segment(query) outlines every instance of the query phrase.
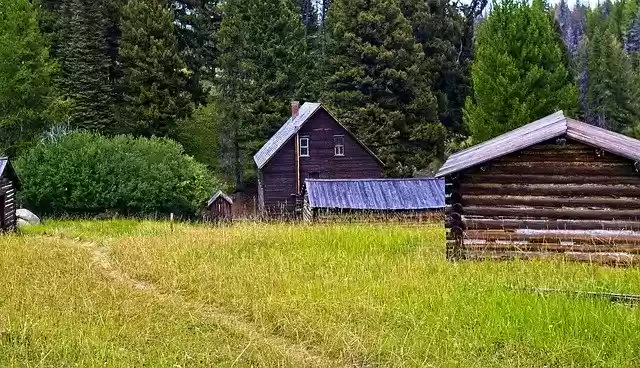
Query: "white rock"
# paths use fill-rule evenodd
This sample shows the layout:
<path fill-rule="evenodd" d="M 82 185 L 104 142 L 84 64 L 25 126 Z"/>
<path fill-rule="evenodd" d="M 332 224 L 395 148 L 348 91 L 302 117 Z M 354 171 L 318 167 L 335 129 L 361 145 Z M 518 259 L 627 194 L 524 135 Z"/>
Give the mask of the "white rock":
<path fill-rule="evenodd" d="M 34 214 L 30 211 L 26 209 L 19 209 L 17 210 L 16 211 L 16 216 L 18 220 L 22 220 L 24 221 L 29 225 L 36 225 L 41 223 L 40 219 Z"/>
<path fill-rule="evenodd" d="M 33 226 L 26 221 L 26 220 L 19 218 L 17 218 L 17 226 L 18 228 L 22 228 L 30 226 Z"/>

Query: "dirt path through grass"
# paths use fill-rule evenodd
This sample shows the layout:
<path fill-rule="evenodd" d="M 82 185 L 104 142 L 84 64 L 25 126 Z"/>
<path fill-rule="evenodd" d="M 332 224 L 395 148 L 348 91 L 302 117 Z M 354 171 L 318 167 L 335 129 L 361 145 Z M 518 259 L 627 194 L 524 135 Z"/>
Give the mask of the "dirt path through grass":
<path fill-rule="evenodd" d="M 253 344 L 266 345 L 277 350 L 284 356 L 304 367 L 344 367 L 351 366 L 322 355 L 315 354 L 306 347 L 300 344 L 292 342 L 283 337 L 271 334 L 266 334 L 260 331 L 259 327 L 236 316 L 213 306 L 189 301 L 177 294 L 164 292 L 152 283 L 132 278 L 124 272 L 113 266 L 106 247 L 86 240 L 61 237 L 67 241 L 90 252 L 93 261 L 103 275 L 112 281 L 129 286 L 134 289 L 151 294 L 155 297 L 161 299 L 170 299 L 194 310 L 203 317 L 214 320 L 217 324 L 232 333 L 244 336 L 249 342 L 245 351 Z M 242 352 L 236 359 L 233 365 L 239 361 L 242 356 Z"/>

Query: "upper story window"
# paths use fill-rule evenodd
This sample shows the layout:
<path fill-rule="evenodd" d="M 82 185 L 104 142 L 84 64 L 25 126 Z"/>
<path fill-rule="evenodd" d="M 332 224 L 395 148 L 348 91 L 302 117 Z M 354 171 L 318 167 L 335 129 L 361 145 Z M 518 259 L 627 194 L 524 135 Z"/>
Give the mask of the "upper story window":
<path fill-rule="evenodd" d="M 308 157 L 310 156 L 309 147 L 309 137 L 300 137 L 299 148 L 299 156 L 302 157 Z"/>
<path fill-rule="evenodd" d="M 337 156 L 344 156 L 344 136 L 342 135 L 337 135 L 335 136 L 334 137 L 334 155 Z"/>

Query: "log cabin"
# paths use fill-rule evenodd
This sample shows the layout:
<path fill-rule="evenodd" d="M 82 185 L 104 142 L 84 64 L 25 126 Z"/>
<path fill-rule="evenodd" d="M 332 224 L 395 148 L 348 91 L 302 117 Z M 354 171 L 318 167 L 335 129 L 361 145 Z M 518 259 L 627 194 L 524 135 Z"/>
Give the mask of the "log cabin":
<path fill-rule="evenodd" d="M 17 221 L 16 212 L 17 207 L 16 202 L 16 193 L 20 188 L 20 182 L 15 172 L 9 159 L 5 157 L 0 159 L 0 208 L 2 209 L 2 213 L 0 216 L 0 230 L 3 232 L 7 232 L 16 230 Z"/>
<path fill-rule="evenodd" d="M 570 260 L 617 264 L 637 264 L 640 260 L 640 141 L 566 117 L 561 111 L 527 125 L 452 155 L 435 176 L 445 178 L 447 209 L 447 257 L 454 260 L 462 259 L 560 258 Z"/>
<path fill-rule="evenodd" d="M 407 221 L 412 222 L 431 221 L 441 216 L 445 206 L 444 180 L 432 178 L 407 178 L 405 179 L 306 179 L 305 184 L 306 189 L 304 203 L 303 217 L 306 222 L 341 221 Z"/>
<path fill-rule="evenodd" d="M 290 118 L 268 141 L 256 154 L 254 158 L 258 173 L 258 200 L 261 213 L 267 216 L 290 216 L 299 215 L 296 211 L 302 209 L 304 182 L 306 178 L 321 179 L 349 179 L 382 178 L 383 163 L 363 142 L 344 126 L 320 103 L 305 103 L 301 106 L 293 101 Z"/>

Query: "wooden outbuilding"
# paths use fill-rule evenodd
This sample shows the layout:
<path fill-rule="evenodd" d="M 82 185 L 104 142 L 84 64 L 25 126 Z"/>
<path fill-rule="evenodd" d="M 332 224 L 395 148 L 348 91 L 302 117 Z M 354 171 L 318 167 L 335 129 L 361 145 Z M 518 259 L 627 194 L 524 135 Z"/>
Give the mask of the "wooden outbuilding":
<path fill-rule="evenodd" d="M 640 261 L 640 141 L 565 117 L 561 111 L 520 128 L 452 155 L 436 175 L 446 179 L 447 213 L 447 256 L 451 259 L 495 259 L 553 257 L 571 260 L 618 264 L 634 264 Z"/>
<path fill-rule="evenodd" d="M 267 142 L 256 154 L 254 158 L 258 173 L 258 197 L 259 209 L 263 215 L 280 217 L 299 215 L 296 210 L 301 208 L 305 179 L 347 179 L 382 178 L 383 163 L 363 142 L 344 126 L 320 103 L 305 103 L 301 106 L 293 101 L 291 117 Z"/>
<path fill-rule="evenodd" d="M 444 180 L 431 178 L 412 178 L 408 179 L 307 179 L 305 183 L 306 189 L 303 214 L 306 221 L 373 221 L 425 221 L 441 215 L 445 206 Z"/>
<path fill-rule="evenodd" d="M 217 191 L 208 201 L 204 216 L 205 221 L 215 223 L 231 222 L 233 218 L 233 200 L 227 195 L 221 191 Z"/>
<path fill-rule="evenodd" d="M 3 211 L 0 215 L 0 228 L 2 232 L 13 231 L 16 229 L 17 222 L 16 211 L 17 207 L 16 200 L 16 193 L 20 188 L 20 182 L 15 172 L 9 159 L 5 157 L 0 159 L 0 207 Z"/>

